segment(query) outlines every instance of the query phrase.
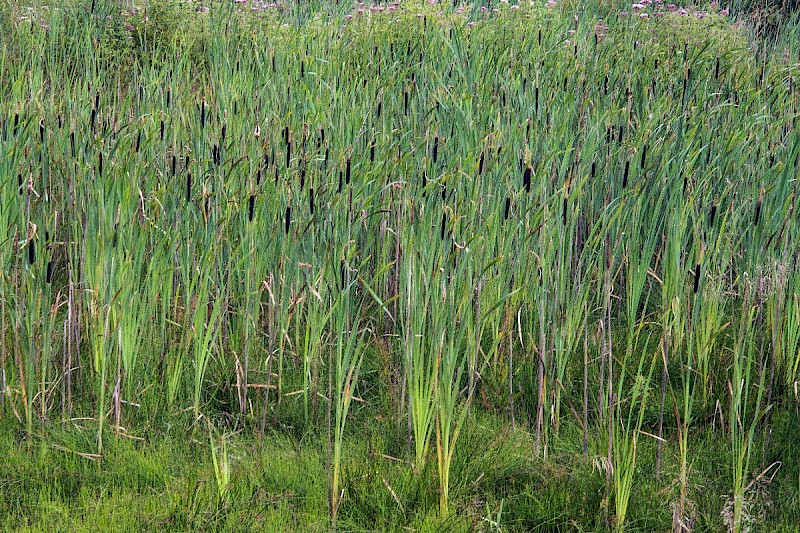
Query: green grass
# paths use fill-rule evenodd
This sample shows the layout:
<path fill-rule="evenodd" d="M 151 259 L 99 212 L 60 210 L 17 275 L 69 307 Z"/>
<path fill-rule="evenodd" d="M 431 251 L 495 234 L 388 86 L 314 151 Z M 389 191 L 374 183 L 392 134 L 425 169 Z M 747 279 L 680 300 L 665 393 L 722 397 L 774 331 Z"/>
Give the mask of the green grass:
<path fill-rule="evenodd" d="M 0 476 L 2 527 L 8 530 L 51 531 L 230 530 L 327 531 L 324 440 L 311 437 L 296 439 L 274 432 L 260 445 L 255 436 L 240 432 L 231 440 L 232 474 L 229 497 L 225 503 L 218 502 L 210 451 L 203 431 L 152 434 L 146 442 L 121 438 L 109 439 L 101 466 L 74 453 L 91 447 L 91 437 L 74 425 L 47 428 L 47 438 L 26 443 L 12 423 L 3 423 L 2 449 L 8 465 Z M 429 468 L 421 481 L 406 464 L 383 457 L 391 427 L 374 421 L 358 429 L 359 437 L 344 440 L 349 455 L 343 466 L 347 487 L 339 518 L 339 528 L 346 531 L 403 531 L 406 526 L 421 531 L 491 531 L 490 520 L 503 503 L 499 526 L 506 531 L 606 531 L 602 515 L 605 506 L 603 473 L 596 466 L 595 457 L 582 458 L 580 429 L 565 423 L 560 446 L 545 463 L 533 455 L 533 436 L 525 431 L 511 432 L 499 418 L 480 416 L 462 435 L 453 464 L 452 500 L 458 511 L 445 520 L 439 518 L 435 467 Z M 671 527 L 670 487 L 679 467 L 677 447 L 666 448 L 663 481 L 655 482 L 652 464 L 655 448 L 650 440 L 640 439 L 640 459 L 628 518 L 631 531 L 664 531 Z M 726 451 L 718 434 L 708 431 L 693 436 L 698 452 L 693 456 L 691 501 L 697 510 L 696 529 L 721 532 L 719 513 L 728 482 L 724 469 Z M 778 531 L 794 531 L 798 507 L 797 480 L 783 476 L 759 497 L 772 499 L 758 522 Z M 796 468 L 796 450 L 784 449 L 785 469 Z M 776 420 L 777 431 L 788 431 L 789 419 Z M 774 437 L 778 442 L 792 442 L 779 435 Z"/>

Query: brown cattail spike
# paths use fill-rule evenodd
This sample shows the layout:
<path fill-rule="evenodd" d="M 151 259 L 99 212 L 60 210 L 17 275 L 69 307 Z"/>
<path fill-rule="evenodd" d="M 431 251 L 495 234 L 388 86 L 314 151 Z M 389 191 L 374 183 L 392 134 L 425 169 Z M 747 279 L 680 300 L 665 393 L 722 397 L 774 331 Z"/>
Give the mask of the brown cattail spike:
<path fill-rule="evenodd" d="M 626 161 L 625 163 L 622 187 L 624 189 L 627 187 L 629 174 L 630 162 L 631 161 Z"/>
<path fill-rule="evenodd" d="M 532 169 L 529 165 L 525 169 L 523 177 L 523 187 L 527 193 L 530 193 L 531 185 Z"/>

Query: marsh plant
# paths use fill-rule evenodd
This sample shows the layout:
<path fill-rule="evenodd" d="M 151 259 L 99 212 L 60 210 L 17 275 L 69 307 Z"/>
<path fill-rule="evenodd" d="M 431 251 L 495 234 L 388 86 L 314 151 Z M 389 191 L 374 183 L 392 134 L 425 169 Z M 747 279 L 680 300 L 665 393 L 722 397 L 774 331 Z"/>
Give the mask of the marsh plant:
<path fill-rule="evenodd" d="M 733 531 L 745 530 L 749 495 L 779 448 L 770 438 L 774 412 L 794 412 L 800 375 L 800 290 L 797 191 L 797 46 L 792 40 L 788 59 L 749 51 L 745 35 L 715 6 L 696 16 L 654 1 L 627 8 L 555 1 L 465 6 L 434 1 L 379 4 L 211 2 L 140 11 L 100 0 L 46 11 L 0 6 L 0 361 L 0 418 L 17 420 L 29 445 L 55 421 L 93 434 L 89 457 L 103 462 L 110 431 L 129 439 L 142 421 L 219 419 L 266 442 L 285 431 L 326 454 L 328 509 L 332 526 L 349 520 L 350 491 L 384 474 L 353 475 L 350 462 L 366 425 L 386 421 L 387 434 L 375 456 L 388 458 L 411 479 L 397 486 L 380 477 L 403 521 L 438 499 L 437 519 L 446 524 L 477 507 L 486 528 L 514 524 L 519 499 L 472 500 L 490 473 L 469 471 L 476 434 L 490 415 L 513 427 L 509 439 L 530 438 L 532 452 L 523 454 L 544 473 L 553 464 L 603 462 L 605 487 L 600 527 L 633 528 L 643 488 L 657 482 L 675 509 L 673 528 L 685 531 L 702 518 L 722 527 L 721 511 L 696 513 L 693 455 L 708 434 L 723 446 L 729 475 L 725 524 Z M 224 503 L 237 480 L 224 437 L 208 426 L 218 497 Z"/>

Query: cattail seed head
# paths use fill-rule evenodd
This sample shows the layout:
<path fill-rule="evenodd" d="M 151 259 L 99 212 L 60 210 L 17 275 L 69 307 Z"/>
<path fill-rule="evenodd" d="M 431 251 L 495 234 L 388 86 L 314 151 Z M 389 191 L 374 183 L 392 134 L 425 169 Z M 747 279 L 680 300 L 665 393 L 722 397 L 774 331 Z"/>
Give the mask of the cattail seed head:
<path fill-rule="evenodd" d="M 249 198 L 248 221 L 252 222 L 254 217 L 255 195 L 251 194 Z"/>
<path fill-rule="evenodd" d="M 35 249 L 35 245 L 33 237 L 31 237 L 28 242 L 28 256 L 29 264 L 32 264 L 31 265 L 35 263 L 36 256 Z"/>
<path fill-rule="evenodd" d="M 532 169 L 529 165 L 525 169 L 523 176 L 523 187 L 527 193 L 530 193 L 531 185 Z"/>
<path fill-rule="evenodd" d="M 625 163 L 623 179 L 622 186 L 623 189 L 627 187 L 628 179 L 629 175 L 630 161 L 626 161 Z"/>
<path fill-rule="evenodd" d="M 699 287 L 700 279 L 701 267 L 700 263 L 697 263 L 695 269 L 694 281 L 693 288 L 693 294 L 697 294 Z"/>
<path fill-rule="evenodd" d="M 187 172 L 186 183 L 186 198 L 185 200 L 188 204 L 191 200 L 192 178 L 191 173 L 190 171 Z"/>
<path fill-rule="evenodd" d="M 290 227 L 291 221 L 291 207 L 287 205 L 285 213 L 285 234 L 287 234 L 288 235 Z"/>

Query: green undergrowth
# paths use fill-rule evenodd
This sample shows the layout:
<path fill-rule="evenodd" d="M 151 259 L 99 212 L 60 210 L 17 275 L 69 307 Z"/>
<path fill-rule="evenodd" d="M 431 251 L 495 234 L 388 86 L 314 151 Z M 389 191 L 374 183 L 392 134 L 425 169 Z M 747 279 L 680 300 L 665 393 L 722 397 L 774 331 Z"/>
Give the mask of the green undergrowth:
<path fill-rule="evenodd" d="M 326 463 L 324 439 L 308 434 L 296 438 L 276 429 L 261 442 L 247 427 L 231 434 L 228 449 L 232 466 L 227 500 L 219 501 L 205 424 L 194 424 L 189 416 L 177 416 L 144 439 L 118 436 L 108 439 L 102 463 L 81 454 L 91 450 L 92 433 L 79 422 L 46 425 L 29 443 L 10 419 L 0 423 L 0 447 L 5 465 L 0 473 L 0 529 L 18 531 L 321 531 L 329 530 L 325 491 Z M 370 418 L 346 439 L 348 454 L 344 467 L 346 486 L 338 527 L 342 531 L 607 531 L 606 469 L 602 458 L 591 453 L 603 437 L 592 435 L 589 454 L 583 456 L 580 427 L 565 423 L 546 460 L 535 458 L 532 435 L 524 426 L 512 431 L 504 417 L 476 413 L 454 457 L 452 496 L 455 511 L 444 520 L 438 516 L 435 467 L 417 476 L 405 461 L 390 453 L 403 438 L 391 424 Z M 661 478 L 654 477 L 654 440 L 641 438 L 636 478 L 637 484 L 630 504 L 628 531 L 669 531 L 672 519 L 672 497 L 679 456 L 674 446 L 664 447 Z M 728 480 L 725 469 L 726 451 L 718 433 L 710 429 L 696 433 L 691 469 L 692 491 L 689 497 L 696 512 L 696 531 L 720 531 L 720 513 Z M 782 476 L 757 488 L 752 519 L 758 530 L 795 531 L 800 505 L 798 479 Z M 798 452 L 793 413 L 784 412 L 774 417 L 773 447 L 768 461 L 781 461 L 784 470 L 797 472 Z"/>

